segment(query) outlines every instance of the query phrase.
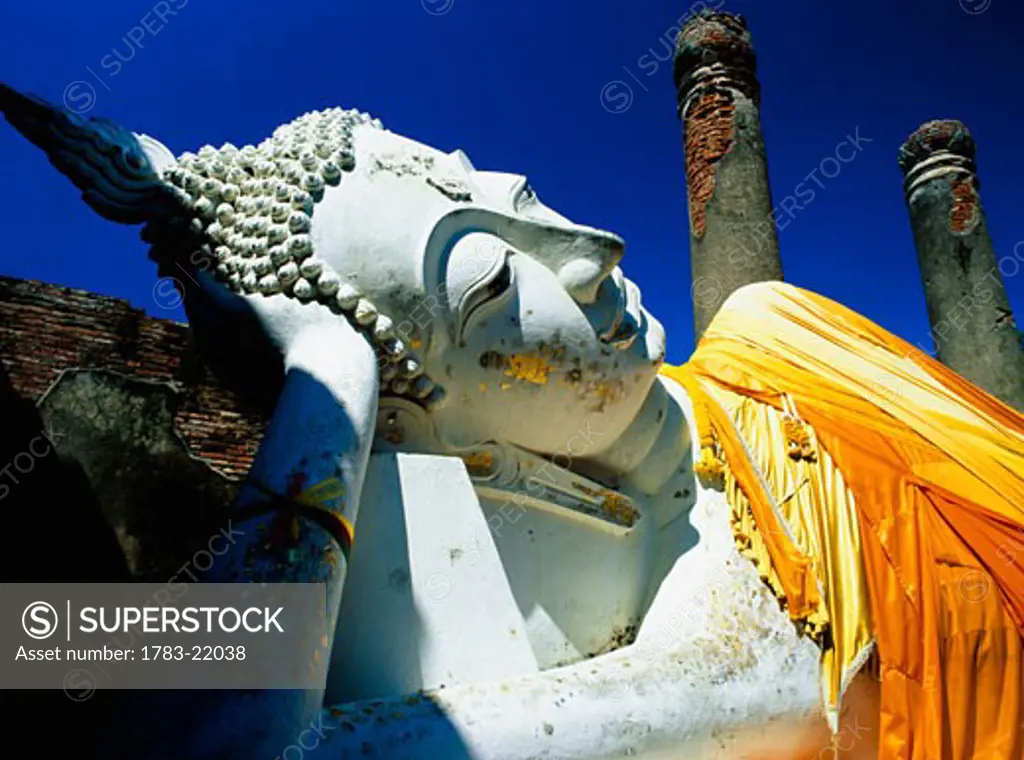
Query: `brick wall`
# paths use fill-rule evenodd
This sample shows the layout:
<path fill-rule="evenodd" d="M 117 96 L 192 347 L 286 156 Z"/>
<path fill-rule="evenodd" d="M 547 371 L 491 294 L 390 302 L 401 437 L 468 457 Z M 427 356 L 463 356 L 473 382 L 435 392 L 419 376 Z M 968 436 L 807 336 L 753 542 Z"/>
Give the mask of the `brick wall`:
<path fill-rule="evenodd" d="M 46 283 L 0 276 L 0 360 L 16 392 L 36 402 L 57 379 L 62 371 L 72 368 L 102 368 L 140 379 L 169 383 L 185 397 L 175 416 L 175 428 L 192 455 L 207 462 L 214 469 L 234 479 L 247 473 L 265 426 L 264 415 L 220 382 L 202 361 L 189 336 L 188 327 L 182 323 L 150 317 L 123 300 Z"/>

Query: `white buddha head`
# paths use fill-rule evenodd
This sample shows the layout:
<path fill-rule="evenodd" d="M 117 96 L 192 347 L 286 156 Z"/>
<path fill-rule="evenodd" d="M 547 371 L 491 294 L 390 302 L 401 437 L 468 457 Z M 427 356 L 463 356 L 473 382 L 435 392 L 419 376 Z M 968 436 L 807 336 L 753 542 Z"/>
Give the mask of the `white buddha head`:
<path fill-rule="evenodd" d="M 476 170 L 462 151 L 446 153 L 389 132 L 366 114 L 338 109 L 309 113 L 278 129 L 258 146 L 210 146 L 176 157 L 160 142 L 106 123 L 85 120 L 5 88 L 3 106 L 13 125 L 46 150 L 100 214 L 115 221 L 148 224 L 144 233 L 159 260 L 181 255 L 171 247 L 200 245 L 202 266 L 242 299 L 292 298 L 326 307 L 359 327 L 378 350 L 381 404 L 408 403 L 424 411 L 438 443 L 455 449 L 487 441 L 503 441 L 544 454 L 559 453 L 584 419 L 600 414 L 602 435 L 593 452 L 613 442 L 640 410 L 664 358 L 664 329 L 641 307 L 639 291 L 618 269 L 624 242 L 612 233 L 574 224 L 541 203 L 522 175 Z"/>
<path fill-rule="evenodd" d="M 425 396 L 436 434 L 447 443 L 462 447 L 486 440 L 501 440 L 541 453 L 560 453 L 586 417 L 600 416 L 601 437 L 592 445 L 610 444 L 638 412 L 664 358 L 665 336 L 661 325 L 642 309 L 639 289 L 624 277 L 617 265 L 623 253 L 623 240 L 611 233 L 575 224 L 542 204 L 524 176 L 476 170 L 462 152 L 445 153 L 384 130 L 364 124 L 353 131 L 357 166 L 338 186 L 328 188 L 313 212 L 311 232 L 314 254 L 373 303 L 423 370 L 422 379 L 411 381 L 384 365 L 383 396 Z M 443 399 L 432 386 L 443 387 Z"/>

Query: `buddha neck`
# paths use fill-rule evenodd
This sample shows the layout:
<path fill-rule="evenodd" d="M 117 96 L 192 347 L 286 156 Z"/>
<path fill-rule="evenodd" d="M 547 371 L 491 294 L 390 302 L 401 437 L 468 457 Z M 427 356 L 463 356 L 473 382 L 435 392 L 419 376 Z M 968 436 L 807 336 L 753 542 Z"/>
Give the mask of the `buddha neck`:
<path fill-rule="evenodd" d="M 506 455 L 546 460 L 554 465 L 554 471 L 581 476 L 646 505 L 656 513 L 659 526 L 693 502 L 697 489 L 693 473 L 693 416 L 688 397 L 682 387 L 670 379 L 660 376 L 655 379 L 639 411 L 623 433 L 597 456 L 575 456 L 591 434 L 600 435 L 600 419 L 595 419 L 581 429 L 566 453 L 553 456 L 538 454 L 508 443 L 479 444 L 468 448 L 445 445 L 421 408 L 392 397 L 382 404 L 376 449 L 446 453 L 465 459 L 470 475 L 478 485 L 491 484 L 500 490 L 522 486 L 519 466 L 511 466 Z M 550 478 L 552 470 L 548 469 L 544 477 Z"/>
<path fill-rule="evenodd" d="M 647 499 L 655 499 L 683 472 L 692 473 L 692 412 L 688 398 L 682 388 L 672 380 L 659 375 L 654 383 L 643 405 L 633 421 L 613 445 L 596 457 L 587 460 L 581 468 L 585 474 Z"/>

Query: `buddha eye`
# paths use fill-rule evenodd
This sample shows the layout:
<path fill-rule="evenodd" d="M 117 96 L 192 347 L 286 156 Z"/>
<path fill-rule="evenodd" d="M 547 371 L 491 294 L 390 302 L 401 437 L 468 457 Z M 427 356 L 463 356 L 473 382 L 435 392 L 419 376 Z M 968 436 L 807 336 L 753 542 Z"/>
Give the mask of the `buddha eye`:
<path fill-rule="evenodd" d="M 515 207 L 517 211 L 526 206 L 536 201 L 537 195 L 529 183 L 524 183 L 516 195 L 515 202 Z"/>

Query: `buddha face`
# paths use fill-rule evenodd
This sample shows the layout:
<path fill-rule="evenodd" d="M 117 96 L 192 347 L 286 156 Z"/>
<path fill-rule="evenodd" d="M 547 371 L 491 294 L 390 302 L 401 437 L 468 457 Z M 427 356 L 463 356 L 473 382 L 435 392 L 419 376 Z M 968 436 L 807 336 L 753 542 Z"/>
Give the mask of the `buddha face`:
<path fill-rule="evenodd" d="M 317 257 L 362 291 L 395 324 L 396 333 L 421 360 L 427 377 L 444 388 L 444 399 L 429 409 L 439 439 L 452 446 L 467 446 L 490 440 L 502 440 L 542 454 L 597 455 L 623 432 L 644 402 L 665 355 L 663 327 L 641 307 L 639 290 L 618 268 L 624 241 L 611 233 L 575 224 L 544 205 L 524 176 L 476 170 L 462 152 L 444 153 L 389 132 L 367 126 L 356 129 L 357 168 L 339 186 L 329 188 L 314 213 L 311 233 Z"/>

